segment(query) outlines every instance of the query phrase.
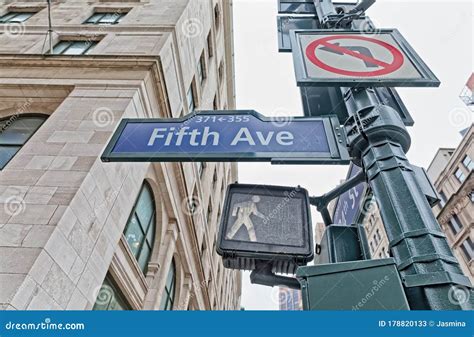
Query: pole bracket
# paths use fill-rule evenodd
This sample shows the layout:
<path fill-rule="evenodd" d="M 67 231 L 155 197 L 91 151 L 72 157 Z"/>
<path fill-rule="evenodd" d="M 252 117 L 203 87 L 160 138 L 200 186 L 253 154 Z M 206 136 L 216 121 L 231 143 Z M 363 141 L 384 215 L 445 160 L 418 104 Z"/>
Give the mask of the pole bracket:
<path fill-rule="evenodd" d="M 250 276 L 250 280 L 252 284 L 257 284 L 261 285 L 274 287 L 275 286 L 283 286 L 292 289 L 301 289 L 301 284 L 296 278 L 277 275 L 272 271 L 272 266 L 268 264 L 257 264 L 257 267 L 251 272 Z"/>

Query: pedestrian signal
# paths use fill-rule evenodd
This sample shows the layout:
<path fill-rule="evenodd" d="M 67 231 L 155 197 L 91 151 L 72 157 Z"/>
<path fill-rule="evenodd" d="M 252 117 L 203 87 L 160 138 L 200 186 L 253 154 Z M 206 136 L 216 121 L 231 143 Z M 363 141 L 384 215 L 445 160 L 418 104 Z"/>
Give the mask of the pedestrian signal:
<path fill-rule="evenodd" d="M 287 273 L 294 273 L 297 267 L 305 264 L 313 259 L 313 250 L 312 233 L 308 194 L 306 190 L 300 187 L 288 187 L 256 185 L 238 184 L 232 184 L 228 187 L 220 226 L 217 251 L 223 258 L 225 267 L 233 269 L 251 270 L 255 268 L 256 262 L 272 263 L 274 272 Z"/>

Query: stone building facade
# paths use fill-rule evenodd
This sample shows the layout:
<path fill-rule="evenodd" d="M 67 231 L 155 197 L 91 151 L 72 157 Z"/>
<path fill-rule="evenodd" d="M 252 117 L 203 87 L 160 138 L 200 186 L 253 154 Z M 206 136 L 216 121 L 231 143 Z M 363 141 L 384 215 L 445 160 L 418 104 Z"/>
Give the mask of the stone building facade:
<path fill-rule="evenodd" d="M 457 258 L 465 275 L 466 274 L 474 285 L 474 171 L 474 124 L 469 129 L 465 131 L 464 136 L 459 146 L 455 149 L 439 149 L 428 169 L 428 173 L 436 188 L 440 196 L 441 202 L 433 209 L 439 222 L 447 237 L 454 254 Z"/>
<path fill-rule="evenodd" d="M 241 274 L 224 268 L 215 250 L 217 230 L 226 185 L 237 180 L 236 166 L 228 163 L 102 163 L 99 157 L 121 118 L 179 117 L 198 109 L 231 109 L 235 107 L 231 0 L 89 0 L 52 0 L 51 15 L 53 32 L 49 40 L 46 1 L 6 1 L 0 3 L 0 285 L 0 306 L 4 309 L 72 309 L 231 310 L 240 308 Z"/>

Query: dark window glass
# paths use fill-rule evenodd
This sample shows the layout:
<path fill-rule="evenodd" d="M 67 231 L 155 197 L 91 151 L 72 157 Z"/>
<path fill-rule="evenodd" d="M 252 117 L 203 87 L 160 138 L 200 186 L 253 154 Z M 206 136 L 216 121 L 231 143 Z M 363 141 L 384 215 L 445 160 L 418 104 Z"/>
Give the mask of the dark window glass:
<path fill-rule="evenodd" d="M 194 112 L 195 108 L 194 95 L 194 91 L 192 83 L 188 90 L 187 94 L 188 108 L 188 112 L 190 113 Z"/>
<path fill-rule="evenodd" d="M 220 26 L 221 14 L 221 10 L 219 4 L 216 4 L 214 8 L 214 18 L 216 30 L 219 30 Z"/>
<path fill-rule="evenodd" d="M 463 165 L 470 171 L 474 169 L 474 163 L 468 155 L 466 155 L 463 160 Z"/>
<path fill-rule="evenodd" d="M 198 78 L 201 84 L 207 76 L 206 72 L 205 63 L 205 57 L 204 52 L 203 52 L 199 60 L 198 65 L 198 70 L 197 68 L 198 74 Z"/>
<path fill-rule="evenodd" d="M 89 53 L 97 43 L 97 41 L 62 41 L 54 46 L 53 50 L 53 54 L 72 55 L 84 55 Z"/>
<path fill-rule="evenodd" d="M 381 239 L 381 236 L 378 228 L 376 231 L 377 238 L 380 242 Z"/>
<path fill-rule="evenodd" d="M 95 13 L 84 23 L 89 24 L 93 24 L 110 25 L 119 23 L 121 20 L 126 14 L 127 13 Z"/>
<path fill-rule="evenodd" d="M 223 80 L 224 74 L 224 64 L 222 60 L 219 65 L 218 72 L 219 85 L 221 85 Z"/>
<path fill-rule="evenodd" d="M 160 306 L 160 310 L 172 310 L 174 302 L 175 293 L 176 273 L 175 265 L 174 261 L 172 261 L 167 277 L 165 288 L 163 293 L 161 302 Z"/>
<path fill-rule="evenodd" d="M 100 289 L 94 305 L 93 310 L 130 310 L 131 308 L 129 304 L 126 301 L 123 295 L 119 290 L 117 286 L 114 284 L 110 275 L 107 275 L 105 279 L 103 284 Z"/>
<path fill-rule="evenodd" d="M 8 119 L 0 121 L 0 170 L 4 168 L 8 162 L 12 159 L 21 148 L 28 140 L 40 127 L 46 119 L 46 117 L 40 116 L 31 116 L 17 117 L 13 116 Z"/>
<path fill-rule="evenodd" d="M 469 261 L 473 259 L 474 257 L 474 245 L 470 237 L 469 237 L 462 243 L 461 248 L 462 251 L 465 256 L 467 261 Z"/>
<path fill-rule="evenodd" d="M 440 196 L 440 206 L 443 207 L 446 205 L 447 199 L 447 198 L 444 192 L 442 191 L 441 190 L 439 194 Z"/>
<path fill-rule="evenodd" d="M 145 183 L 142 188 L 126 227 L 124 233 L 126 240 L 142 271 L 146 275 L 148 263 L 150 259 L 154 241 L 155 231 L 155 203 L 151 189 L 147 183 Z"/>
<path fill-rule="evenodd" d="M 464 173 L 462 169 L 460 168 L 458 168 L 455 172 L 455 176 L 461 184 L 465 181 L 466 178 Z"/>
<path fill-rule="evenodd" d="M 10 12 L 0 17 L 0 23 L 20 23 L 25 21 L 35 14 L 35 12 Z"/>
<path fill-rule="evenodd" d="M 448 223 L 448 225 L 451 229 L 454 235 L 456 235 L 461 231 L 462 227 L 462 225 L 457 215 L 453 215 L 453 216 Z"/>
<path fill-rule="evenodd" d="M 212 42 L 212 34 L 210 31 L 207 37 L 207 46 L 209 58 L 212 58 L 214 54 L 214 52 Z"/>

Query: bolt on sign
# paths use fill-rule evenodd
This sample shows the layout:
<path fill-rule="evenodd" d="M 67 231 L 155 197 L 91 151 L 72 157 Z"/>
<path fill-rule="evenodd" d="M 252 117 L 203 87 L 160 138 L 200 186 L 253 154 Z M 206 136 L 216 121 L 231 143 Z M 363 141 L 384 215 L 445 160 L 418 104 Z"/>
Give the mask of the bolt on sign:
<path fill-rule="evenodd" d="M 396 29 L 390 29 L 368 33 L 357 31 L 325 30 L 294 30 L 291 37 L 297 83 L 301 86 L 381 86 L 404 87 L 416 87 L 420 86 L 437 87 L 441 83 Z"/>
<path fill-rule="evenodd" d="M 257 261 L 273 264 L 275 272 L 293 273 L 299 265 L 304 265 L 313 259 L 313 242 L 309 199 L 307 191 L 300 187 L 290 187 L 238 184 L 230 184 L 227 191 L 220 225 L 217 251 L 223 258 L 225 267 L 229 268 L 253 270 Z"/>

